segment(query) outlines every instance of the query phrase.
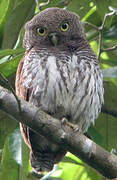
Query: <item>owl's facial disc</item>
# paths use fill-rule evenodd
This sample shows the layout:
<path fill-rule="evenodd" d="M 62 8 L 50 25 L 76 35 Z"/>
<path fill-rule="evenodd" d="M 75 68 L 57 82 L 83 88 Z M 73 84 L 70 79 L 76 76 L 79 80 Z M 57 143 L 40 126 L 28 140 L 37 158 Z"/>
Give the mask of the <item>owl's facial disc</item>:
<path fill-rule="evenodd" d="M 53 33 L 50 33 L 48 37 L 49 37 L 49 39 L 53 46 L 54 44 L 55 48 L 58 44 L 58 42 L 59 38 L 57 33 L 55 32 L 51 32 Z"/>

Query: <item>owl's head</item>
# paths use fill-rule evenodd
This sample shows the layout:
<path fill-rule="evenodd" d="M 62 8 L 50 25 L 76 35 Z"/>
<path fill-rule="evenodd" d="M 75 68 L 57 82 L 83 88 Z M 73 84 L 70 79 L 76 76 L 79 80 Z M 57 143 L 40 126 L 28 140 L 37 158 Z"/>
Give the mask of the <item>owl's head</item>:
<path fill-rule="evenodd" d="M 54 46 L 57 47 L 61 47 L 67 45 L 70 41 L 78 43 L 77 42 L 83 39 L 85 39 L 85 35 L 83 27 L 81 22 L 79 18 L 76 14 L 60 8 L 49 8 L 41 12 L 28 22 L 27 23 L 25 27 L 25 34 L 23 43 L 24 47 L 28 50 L 32 47 L 40 47 L 38 48 L 44 47 L 48 47 L 50 48 Z"/>

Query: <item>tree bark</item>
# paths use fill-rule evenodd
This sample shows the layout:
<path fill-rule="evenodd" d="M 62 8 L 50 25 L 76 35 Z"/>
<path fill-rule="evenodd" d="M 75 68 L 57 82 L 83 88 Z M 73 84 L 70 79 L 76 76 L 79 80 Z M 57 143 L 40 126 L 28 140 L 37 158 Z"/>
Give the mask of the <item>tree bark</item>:
<path fill-rule="evenodd" d="M 117 156 L 108 152 L 95 143 L 91 140 L 82 134 L 78 132 L 74 132 L 75 125 L 70 125 L 66 123 L 62 126 L 61 121 L 52 117 L 38 108 L 25 101 L 20 98 L 19 98 L 21 105 L 21 113 L 19 110 L 17 101 L 14 95 L 9 91 L 0 86 L 0 109 L 5 112 L 11 117 L 16 120 L 23 123 L 28 126 L 32 129 L 37 133 L 41 134 L 47 138 L 55 143 L 57 143 L 68 151 L 70 152 L 85 162 L 101 174 L 109 179 L 112 179 L 117 177 Z"/>

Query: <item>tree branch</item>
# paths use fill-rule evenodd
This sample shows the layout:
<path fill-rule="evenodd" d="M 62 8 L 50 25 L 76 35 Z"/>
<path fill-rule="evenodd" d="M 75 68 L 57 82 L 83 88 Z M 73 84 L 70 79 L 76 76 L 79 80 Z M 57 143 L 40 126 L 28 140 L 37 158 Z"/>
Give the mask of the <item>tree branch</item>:
<path fill-rule="evenodd" d="M 109 48 L 103 49 L 102 48 L 102 52 L 106 52 L 116 50 L 117 49 L 117 45 L 114 46 Z"/>
<path fill-rule="evenodd" d="M 41 8 L 48 5 L 48 3 L 49 5 L 52 0 L 47 0 L 47 2 L 40 3 L 39 0 L 35 0 L 36 3 L 38 7 L 39 11 L 41 11 Z"/>
<path fill-rule="evenodd" d="M 74 133 L 72 128 L 71 128 L 66 124 L 64 128 L 64 130 L 61 126 L 61 121 L 56 119 L 52 117 L 46 113 L 40 110 L 36 107 L 23 100 L 19 98 L 21 102 L 21 109 L 22 111 L 20 115 L 18 105 L 16 99 L 13 94 L 9 91 L 0 86 L 0 109 L 5 112 L 11 117 L 16 120 L 25 124 L 35 131 L 37 133 L 41 134 L 55 143 L 59 144 L 61 146 L 81 159 L 104 176 L 110 179 L 115 178 L 117 177 L 117 158 L 115 155 L 108 152 L 95 143 L 91 140 L 86 137 L 82 134 L 78 132 Z"/>
<path fill-rule="evenodd" d="M 114 46 L 106 49 L 102 49 L 102 37 L 104 28 L 106 21 L 109 16 L 112 16 L 117 14 L 116 11 L 113 10 L 113 11 L 107 14 L 105 14 L 104 19 L 101 26 L 99 27 L 98 27 L 94 25 L 89 22 L 84 22 L 85 25 L 88 25 L 95 29 L 95 30 L 99 32 L 99 43 L 98 52 L 97 59 L 101 58 L 100 57 L 100 54 L 103 52 L 108 52 L 109 51 L 116 50 L 117 49 L 117 45 Z"/>

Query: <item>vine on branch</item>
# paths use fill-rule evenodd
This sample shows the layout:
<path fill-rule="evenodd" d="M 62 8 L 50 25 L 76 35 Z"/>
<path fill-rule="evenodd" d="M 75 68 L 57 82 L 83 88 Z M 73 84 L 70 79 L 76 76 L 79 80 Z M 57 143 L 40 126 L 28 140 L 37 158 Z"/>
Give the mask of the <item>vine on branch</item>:
<path fill-rule="evenodd" d="M 108 17 L 115 15 L 117 15 L 117 12 L 113 10 L 113 11 L 107 14 L 105 14 L 104 19 L 101 26 L 99 27 L 95 26 L 95 25 L 88 22 L 86 22 L 83 24 L 91 26 L 93 28 L 97 31 L 99 32 L 99 40 L 98 53 L 97 57 L 98 61 L 100 58 L 100 54 L 103 52 L 105 52 L 115 50 L 117 49 L 117 45 L 114 46 L 106 49 L 102 49 L 102 37 L 105 24 Z"/>

